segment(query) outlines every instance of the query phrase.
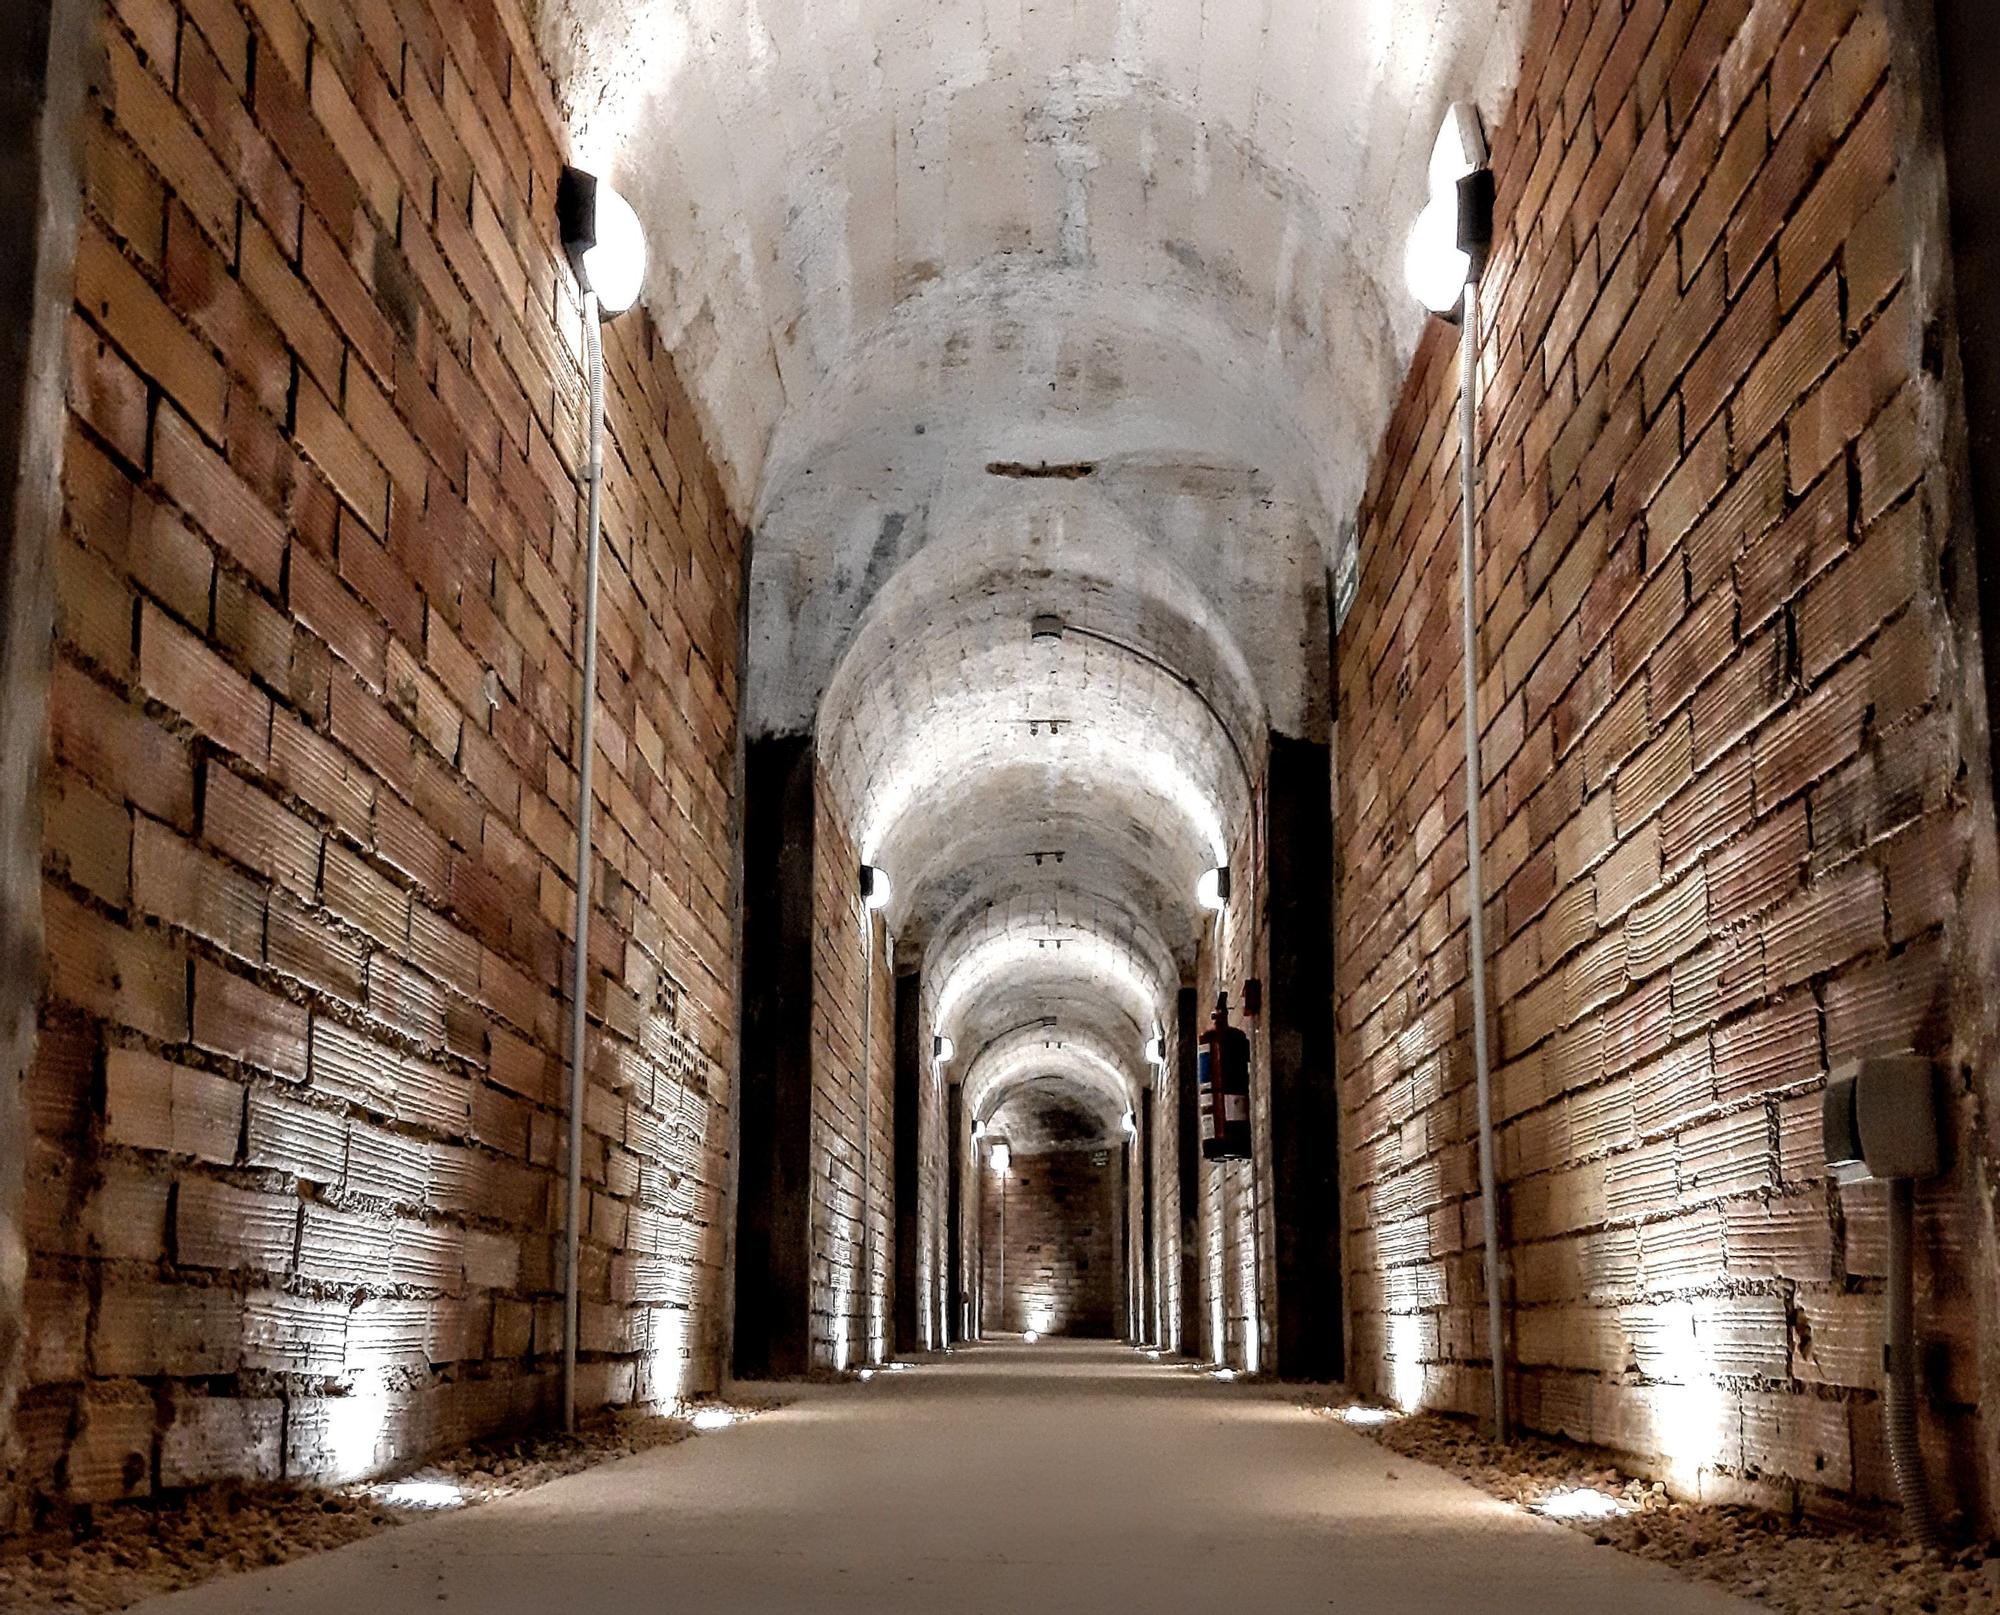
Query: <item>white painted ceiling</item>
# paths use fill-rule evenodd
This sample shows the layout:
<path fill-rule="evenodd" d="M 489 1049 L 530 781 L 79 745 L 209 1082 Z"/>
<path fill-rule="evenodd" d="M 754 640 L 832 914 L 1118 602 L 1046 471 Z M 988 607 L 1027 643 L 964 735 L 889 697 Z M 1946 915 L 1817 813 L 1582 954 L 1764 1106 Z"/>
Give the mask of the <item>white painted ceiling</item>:
<path fill-rule="evenodd" d="M 1326 738 L 1330 575 L 1420 322 L 1401 285 L 1400 254 L 1443 106 L 1464 97 L 1495 113 L 1516 64 L 1522 0 L 543 0 L 539 28 L 579 156 L 634 200 L 654 250 L 646 304 L 673 346 L 733 501 L 756 528 L 746 715 L 753 734 L 817 730 L 821 757 L 864 849 L 896 882 L 891 923 L 923 955 L 976 1110 L 1052 1136 L 1082 1107 L 1112 1138 L 1200 930 L 1192 881 L 1241 836 L 1248 797 L 1236 750 L 1258 763 L 1266 730 Z M 1052 611 L 1108 637 L 1031 642 L 1035 613 Z M 1076 481 L 992 474 L 994 464 L 1090 466 Z M 1008 1030 L 1048 1013 L 1074 1038 Z"/>

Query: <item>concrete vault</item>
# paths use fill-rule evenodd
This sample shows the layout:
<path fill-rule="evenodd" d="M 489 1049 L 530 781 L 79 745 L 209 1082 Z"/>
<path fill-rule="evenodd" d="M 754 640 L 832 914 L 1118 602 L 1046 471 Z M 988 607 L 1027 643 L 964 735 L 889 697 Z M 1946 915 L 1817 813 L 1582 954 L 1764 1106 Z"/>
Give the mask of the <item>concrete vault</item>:
<path fill-rule="evenodd" d="M 1330 513 L 1352 510 L 1418 328 L 1396 262 L 1400 233 L 1377 222 L 1414 211 L 1439 107 L 1471 94 L 1496 110 L 1517 56 L 1518 9 L 1503 0 L 1220 6 L 1188 0 L 806 5 L 765 0 L 544 0 L 538 28 L 583 155 L 631 194 L 657 246 L 648 302 L 700 407 L 730 495 L 756 526 L 745 717 L 751 736 L 810 732 L 862 857 L 892 873 L 891 928 L 921 963 L 937 1031 L 955 1039 L 975 1119 L 1048 1097 L 1020 1134 L 1072 1133 L 1086 1115 L 1112 1140 L 1146 1073 L 1139 1051 L 1166 1024 L 1200 929 L 1193 885 L 1241 836 L 1269 732 L 1327 739 L 1332 597 L 1350 561 Z M 1031 639 L 1038 614 L 1089 632 Z"/>

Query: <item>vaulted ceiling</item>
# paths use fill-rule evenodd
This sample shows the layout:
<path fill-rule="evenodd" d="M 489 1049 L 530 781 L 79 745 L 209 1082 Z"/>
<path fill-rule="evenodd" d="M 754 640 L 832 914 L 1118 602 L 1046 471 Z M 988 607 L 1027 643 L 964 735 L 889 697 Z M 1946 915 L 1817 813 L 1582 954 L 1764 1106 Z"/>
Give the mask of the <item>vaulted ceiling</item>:
<path fill-rule="evenodd" d="M 544 0 L 541 35 L 582 159 L 614 179 L 646 221 L 654 256 L 646 303 L 675 350 L 731 496 L 756 528 L 746 720 L 755 734 L 810 731 L 866 858 L 892 873 L 891 926 L 918 950 L 977 1115 L 1004 1113 L 1023 1136 L 1074 1139 L 1086 1114 L 1108 1140 L 1147 1073 L 1139 1049 L 1169 1008 L 1200 928 L 1193 882 L 1240 838 L 1267 731 L 1326 737 L 1331 629 L 1343 537 L 1419 324 L 1399 263 L 1442 108 L 1463 97 L 1493 111 L 1518 54 L 1519 0 Z M 1033 638 L 1045 614 L 1071 631 Z"/>

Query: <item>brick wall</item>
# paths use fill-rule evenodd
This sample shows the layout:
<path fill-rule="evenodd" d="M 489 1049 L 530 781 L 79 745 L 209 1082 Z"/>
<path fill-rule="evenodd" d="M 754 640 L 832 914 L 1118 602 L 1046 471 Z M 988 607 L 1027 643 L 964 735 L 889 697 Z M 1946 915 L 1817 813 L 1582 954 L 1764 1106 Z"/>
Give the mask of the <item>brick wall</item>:
<path fill-rule="evenodd" d="M 918 1338 L 929 1350 L 942 1347 L 952 1304 L 949 1292 L 949 1239 L 950 1083 L 963 1074 L 966 1059 L 958 1056 L 948 1065 L 935 1064 L 932 1052 L 938 1028 L 935 1019 L 935 990 L 928 979 L 919 986 L 918 1053 L 921 1064 L 917 1178 L 918 1182 Z"/>
<path fill-rule="evenodd" d="M 1253 1159 L 1199 1163 L 1202 1293 L 1190 1318 L 1192 1340 L 1207 1359 L 1255 1373 L 1270 1367 L 1277 1304 L 1272 1217 L 1272 1169 L 1269 1048 L 1260 1023 L 1244 1014 L 1246 981 L 1267 977 L 1268 919 L 1260 823 L 1258 834 L 1246 830 L 1232 849 L 1232 894 L 1226 913 L 1209 919 L 1197 953 L 1197 1038 L 1211 1027 L 1218 992 L 1228 992 L 1231 1024 L 1250 1035 Z M 1252 814 L 1264 814 L 1265 793 L 1261 782 L 1253 794 Z"/>
<path fill-rule="evenodd" d="M 1528 1426 L 1599 1443 L 1704 1490 L 1784 1497 L 1887 1492 L 1877 1401 L 1883 1225 L 1878 1191 L 1831 1188 L 1818 1149 L 1818 1090 L 1829 1062 L 1909 1044 L 1958 1063 L 1953 1126 L 1974 1147 L 1971 1050 L 1991 1034 L 1987 984 L 1953 969 L 1991 913 L 1991 812 L 1982 770 L 1961 768 L 1969 625 L 1947 602 L 1956 554 L 1940 517 L 1935 380 L 1927 374 L 1907 147 L 1912 86 L 1890 70 L 1895 33 L 1880 6 L 1848 0 L 1640 0 L 1628 7 L 1544 1 L 1535 8 L 1521 85 L 1494 141 L 1499 198 L 1495 259 L 1483 288 L 1481 698 L 1500 1147 L 1520 1414 Z M 1363 509 L 1361 594 L 1339 635 L 1340 1057 L 1354 1370 L 1359 1383 L 1410 1403 L 1481 1407 L 1486 1358 L 1470 1072 L 1458 612 L 1455 334 L 1433 322 L 1379 455 Z M 1974 1217 L 1982 1150 L 1964 1147 L 1956 1179 L 1926 1191 L 1921 1236 L 1928 1439 L 1978 1508 L 1977 1327 L 1992 1316 L 1993 1254 Z"/>
<path fill-rule="evenodd" d="M 32 1493 L 87 1502 L 230 1475 L 344 1477 L 550 1409 L 560 1332 L 560 1167 L 575 748 L 583 391 L 579 310 L 552 226 L 561 130 L 514 1 L 115 0 L 100 29 L 86 129 L 87 198 L 70 331 L 66 517 L 54 553 L 59 619 L 45 778 L 47 979 L 32 1101 L 30 1347 L 19 1417 Z M 731 873 L 741 544 L 664 349 L 640 316 L 609 329 L 609 435 L 587 1113 L 582 1395 L 587 1403 L 667 1400 L 716 1382 L 720 1195 L 734 1011 Z"/>
<path fill-rule="evenodd" d="M 1002 1175 L 986 1166 L 983 1205 L 987 1328 L 993 1332 L 1112 1337 L 1123 1327 L 1125 1271 L 1121 1206 L 1124 1180 L 1120 1151 L 1068 1151 L 1012 1155 L 1002 1194 Z"/>
<path fill-rule="evenodd" d="M 889 1351 L 894 1243 L 894 998 L 893 945 L 880 914 L 863 907 L 859 885 L 860 856 L 823 772 L 817 773 L 813 919 L 812 1083 L 811 1346 L 813 1367 L 843 1369 L 882 1359 Z"/>

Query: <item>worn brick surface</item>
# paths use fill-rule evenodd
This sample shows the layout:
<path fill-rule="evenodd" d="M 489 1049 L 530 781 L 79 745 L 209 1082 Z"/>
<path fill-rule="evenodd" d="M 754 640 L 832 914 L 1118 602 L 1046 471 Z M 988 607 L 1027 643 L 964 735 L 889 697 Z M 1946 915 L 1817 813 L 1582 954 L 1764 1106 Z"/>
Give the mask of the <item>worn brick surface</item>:
<path fill-rule="evenodd" d="M 1116 1152 L 1066 1151 L 1014 1156 L 1005 1175 L 986 1167 L 981 1188 L 984 1245 L 987 1251 L 985 1314 L 990 1328 L 1002 1331 L 1097 1337 L 1112 1335 L 1118 1316 L 1119 1285 L 1118 1232 L 1121 1226 L 1119 1157 Z"/>
<path fill-rule="evenodd" d="M 1678 1480 L 1787 1496 L 1880 1491 L 1883 1476 L 1857 1462 L 1849 1430 L 1872 1429 L 1879 1370 L 1868 1313 L 1881 1269 L 1879 1210 L 1862 1196 L 1828 1197 L 1817 1108 L 1827 1063 L 1874 1050 L 1950 1046 L 1943 966 L 1967 859 L 1967 808 L 1949 790 L 1951 693 L 1938 677 L 1940 542 L 1920 489 L 1909 229 L 1896 209 L 1895 101 L 1883 7 L 1702 0 L 1625 9 L 1626 39 L 1600 54 L 1574 22 L 1590 7 L 1542 0 L 1530 29 L 1556 56 L 1519 91 L 1499 133 L 1499 214 L 1481 369 L 1538 381 L 1547 417 L 1522 430 L 1484 400 L 1481 701 L 1502 1180 L 1518 1402 L 1530 1426 L 1600 1442 Z M 1459 685 L 1456 456 L 1409 454 L 1448 430 L 1457 399 L 1450 328 L 1430 327 L 1360 510 L 1362 582 L 1339 635 L 1340 1071 L 1354 1378 L 1404 1402 L 1481 1409 L 1486 1361 L 1464 931 Z M 1564 230 L 1549 229 L 1549 180 L 1611 141 L 1614 128 L 1630 174 Z M 1419 924 L 1428 894 L 1449 889 L 1447 924 Z M 1573 83 L 1563 113 L 1535 85 Z"/>
<path fill-rule="evenodd" d="M 812 1102 L 809 1155 L 814 1164 L 810 1224 L 811 1353 L 815 1367 L 844 1368 L 881 1359 L 890 1351 L 894 1243 L 894 1116 L 895 988 L 890 936 L 878 913 L 863 906 L 858 880 L 860 857 L 823 772 L 816 773 L 813 905 Z"/>
<path fill-rule="evenodd" d="M 107 8 L 90 94 L 71 368 L 44 862 L 50 963 L 42 1067 L 32 1284 L 72 1325 L 36 1333 L 36 1484 L 87 1502 L 217 1478 L 359 1474 L 548 1408 L 559 1341 L 559 1177 L 578 675 L 582 411 L 581 313 L 554 232 L 562 133 L 515 0 L 151 2 Z M 585 1400 L 670 1400 L 718 1377 L 719 1215 L 733 1026 L 731 846 L 742 546 L 665 350 L 641 314 L 608 329 L 609 459 L 586 1152 Z"/>

